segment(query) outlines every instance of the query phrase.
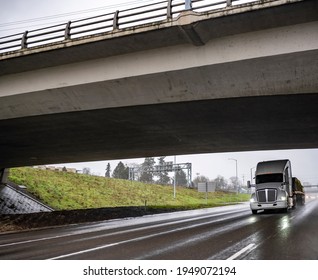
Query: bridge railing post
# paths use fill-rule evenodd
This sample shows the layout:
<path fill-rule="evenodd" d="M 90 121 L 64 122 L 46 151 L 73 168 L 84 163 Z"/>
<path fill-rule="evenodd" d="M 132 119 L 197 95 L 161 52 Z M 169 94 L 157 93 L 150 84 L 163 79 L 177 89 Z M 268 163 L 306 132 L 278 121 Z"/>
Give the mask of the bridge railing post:
<path fill-rule="evenodd" d="M 113 30 L 115 30 L 119 29 L 119 21 L 118 23 L 119 17 L 119 10 L 118 10 L 114 13 L 113 24 Z"/>
<path fill-rule="evenodd" d="M 9 170 L 8 168 L 3 168 L 1 169 L 0 170 L 0 184 L 6 184 L 8 182 Z"/>
<path fill-rule="evenodd" d="M 65 36 L 64 34 L 65 40 L 67 40 L 71 39 L 71 34 L 70 36 L 71 28 L 71 21 L 70 21 L 66 24 L 65 31 Z"/>
<path fill-rule="evenodd" d="M 167 19 L 171 19 L 172 17 L 172 0 L 168 0 L 167 5 Z"/>
<path fill-rule="evenodd" d="M 27 41 L 28 37 L 27 39 L 28 31 L 25 31 L 22 37 L 21 44 L 21 48 L 23 49 L 27 48 Z"/>
<path fill-rule="evenodd" d="M 232 0 L 227 0 L 227 7 L 231 6 L 232 4 Z"/>
<path fill-rule="evenodd" d="M 185 10 L 191 10 L 192 8 L 192 0 L 185 0 Z"/>

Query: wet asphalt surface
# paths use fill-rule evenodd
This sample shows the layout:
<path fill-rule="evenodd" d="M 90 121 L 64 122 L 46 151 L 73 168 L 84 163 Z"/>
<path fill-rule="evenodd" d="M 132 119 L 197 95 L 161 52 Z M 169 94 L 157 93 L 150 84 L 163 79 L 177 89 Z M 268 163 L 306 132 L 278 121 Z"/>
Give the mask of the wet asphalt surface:
<path fill-rule="evenodd" d="M 247 203 L 238 205 L 154 215 L 134 218 L 121 219 L 35 230 L 21 232 L 0 234 L 0 259 L 12 260 L 17 259 L 55 259 L 94 260 L 151 259 L 178 260 L 193 259 L 204 260 L 208 259 L 223 260 L 230 259 L 279 260 L 318 260 L 318 199 L 314 194 L 311 199 L 307 199 L 306 205 L 298 207 L 285 213 L 260 213 L 253 216 Z"/>

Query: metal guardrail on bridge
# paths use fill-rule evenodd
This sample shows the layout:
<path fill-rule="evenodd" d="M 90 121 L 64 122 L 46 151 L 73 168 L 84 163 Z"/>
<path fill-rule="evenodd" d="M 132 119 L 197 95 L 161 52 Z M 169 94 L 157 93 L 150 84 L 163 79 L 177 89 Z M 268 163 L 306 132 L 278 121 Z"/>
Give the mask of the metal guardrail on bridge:
<path fill-rule="evenodd" d="M 197 12 L 203 12 L 223 8 L 248 2 L 256 2 L 256 0 L 168 0 L 159 0 L 147 5 L 139 6 L 124 10 L 73 21 L 46 27 L 12 35 L 5 36 L 0 38 L 0 53 L 5 53 L 44 45 L 57 42 L 61 42 L 83 37 L 90 35 L 101 34 L 131 27 L 160 22 L 160 21 L 171 20 L 177 17 L 182 11 L 191 10 Z"/>

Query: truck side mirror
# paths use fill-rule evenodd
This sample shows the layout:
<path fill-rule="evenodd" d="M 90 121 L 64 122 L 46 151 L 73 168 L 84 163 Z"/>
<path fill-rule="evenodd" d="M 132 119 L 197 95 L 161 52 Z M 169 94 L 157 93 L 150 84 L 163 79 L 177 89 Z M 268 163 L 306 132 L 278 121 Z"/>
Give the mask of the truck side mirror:
<path fill-rule="evenodd" d="M 250 188 L 251 188 L 251 184 L 249 180 L 247 182 L 247 187 Z"/>

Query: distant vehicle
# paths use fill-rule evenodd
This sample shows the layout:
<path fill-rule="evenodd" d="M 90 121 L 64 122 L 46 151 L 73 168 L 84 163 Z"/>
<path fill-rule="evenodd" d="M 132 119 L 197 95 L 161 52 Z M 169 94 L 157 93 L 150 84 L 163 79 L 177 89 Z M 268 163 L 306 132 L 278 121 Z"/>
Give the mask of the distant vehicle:
<path fill-rule="evenodd" d="M 279 160 L 259 162 L 257 165 L 255 175 L 255 192 L 251 194 L 250 207 L 253 214 L 257 214 L 258 210 L 280 209 L 285 212 L 289 209 L 295 207 L 298 201 L 303 205 L 305 202 L 305 197 L 303 189 L 299 180 L 292 177 L 291 162 L 287 159 Z M 248 186 L 251 187 L 250 182 L 248 182 Z"/>

